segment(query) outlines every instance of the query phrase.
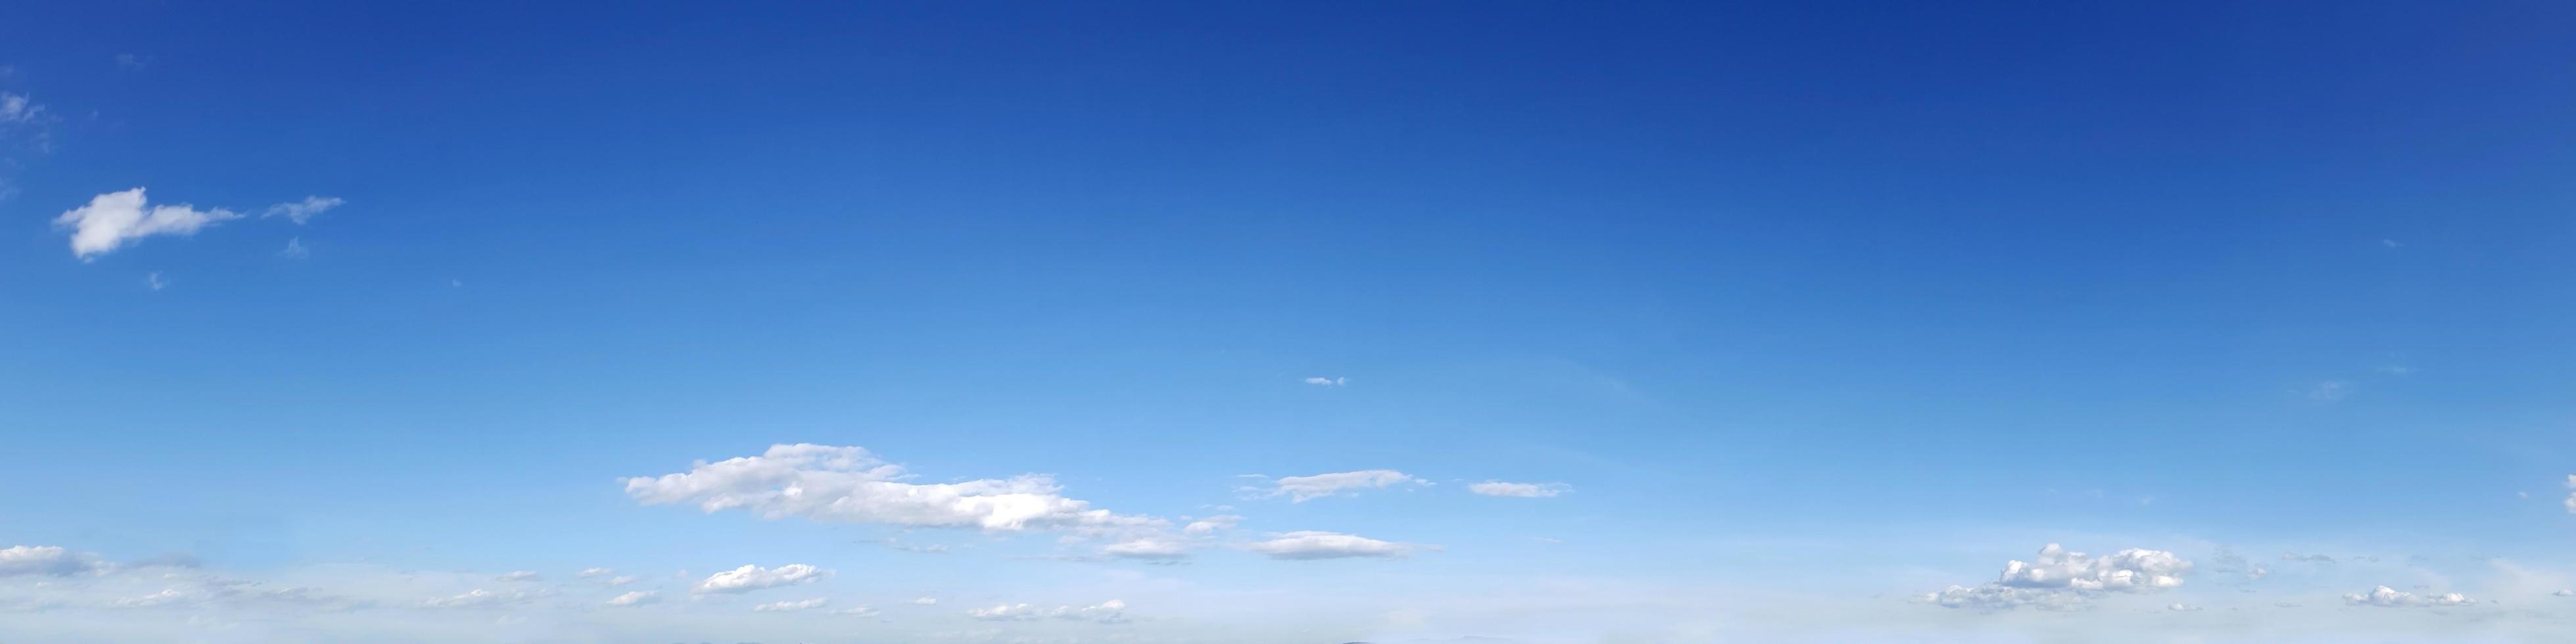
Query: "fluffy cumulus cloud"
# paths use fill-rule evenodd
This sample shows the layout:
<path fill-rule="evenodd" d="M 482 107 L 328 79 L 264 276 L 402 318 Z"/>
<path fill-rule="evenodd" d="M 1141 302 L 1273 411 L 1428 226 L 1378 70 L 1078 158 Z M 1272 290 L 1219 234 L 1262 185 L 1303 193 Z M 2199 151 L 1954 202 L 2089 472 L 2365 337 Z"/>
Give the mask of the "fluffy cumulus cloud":
<path fill-rule="evenodd" d="M 1528 498 L 1546 498 L 1555 497 L 1570 491 L 1572 486 L 1561 483 L 1524 483 L 1492 481 L 1469 484 L 1469 490 L 1473 493 L 1486 496 Z"/>
<path fill-rule="evenodd" d="M 1245 490 L 1267 497 L 1287 497 L 1293 502 L 1302 502 L 1318 498 L 1350 495 L 1367 489 L 1382 489 L 1398 485 L 1411 484 L 1426 485 L 1430 483 L 1395 470 L 1377 469 L 1301 476 L 1284 477 L 1273 480 L 1269 488 L 1249 488 Z"/>
<path fill-rule="evenodd" d="M 764 568 L 754 565 L 745 565 L 732 570 L 716 573 L 693 585 L 692 592 L 702 594 L 741 593 L 760 589 L 814 582 L 830 576 L 833 572 L 807 564 L 790 564 L 773 568 Z"/>
<path fill-rule="evenodd" d="M 73 552 L 59 546 L 31 546 L 20 545 L 0 550 L 0 577 L 27 575 L 71 576 L 103 570 L 105 565 L 94 556 Z"/>
<path fill-rule="evenodd" d="M 1148 530 L 1168 524 L 1156 518 L 1118 514 L 1090 508 L 1088 502 L 1064 497 L 1051 477 L 1040 475 L 929 484 L 910 483 L 905 469 L 878 459 L 862 448 L 803 444 L 771 446 L 763 455 L 697 463 L 687 472 L 623 480 L 629 496 L 645 504 L 692 504 L 708 512 L 742 508 L 769 518 L 798 517 L 812 520 L 941 528 L 975 528 L 996 532 L 1041 529 L 1092 531 Z"/>
<path fill-rule="evenodd" d="M 1385 541 L 1349 534 L 1315 531 L 1300 531 L 1276 535 L 1269 539 L 1254 542 L 1241 546 L 1245 550 L 1266 555 L 1274 559 L 1303 560 L 1346 558 L 1403 558 L 1417 551 L 1438 549 L 1438 547 Z"/>
<path fill-rule="evenodd" d="M 783 612 L 800 611 L 823 607 L 829 603 L 828 598 L 814 598 L 802 600 L 773 602 L 756 605 L 751 609 L 756 612 Z"/>
<path fill-rule="evenodd" d="M 1018 621 L 1048 619 L 1061 619 L 1113 623 L 1128 621 L 1123 612 L 1127 605 L 1121 600 L 1111 600 L 1097 605 L 1085 607 L 1059 606 L 1052 608 L 1041 608 L 1026 604 L 1007 604 L 969 610 L 967 614 L 970 618 L 993 621 Z"/>
<path fill-rule="evenodd" d="M 611 606 L 635 606 L 653 603 L 658 601 L 658 591 L 634 591 L 621 594 L 607 600 L 605 604 Z"/>
<path fill-rule="evenodd" d="M 2147 592 L 2179 587 L 2192 564 L 2171 552 L 2130 548 L 2100 558 L 2066 550 L 2057 544 L 2047 544 L 2032 562 L 2009 560 L 1997 580 L 1976 586 L 1955 586 L 1924 596 L 1924 600 L 1954 608 L 2006 609 L 2024 606 L 2057 609 L 2079 607 L 2094 595 L 2107 592 Z"/>
<path fill-rule="evenodd" d="M 2476 602 L 2459 593 L 2419 596 L 2412 593 L 2398 591 L 2383 585 L 2368 593 L 2347 594 L 2343 598 L 2348 605 L 2400 608 L 2405 607 L 2441 607 L 2469 605 Z"/>

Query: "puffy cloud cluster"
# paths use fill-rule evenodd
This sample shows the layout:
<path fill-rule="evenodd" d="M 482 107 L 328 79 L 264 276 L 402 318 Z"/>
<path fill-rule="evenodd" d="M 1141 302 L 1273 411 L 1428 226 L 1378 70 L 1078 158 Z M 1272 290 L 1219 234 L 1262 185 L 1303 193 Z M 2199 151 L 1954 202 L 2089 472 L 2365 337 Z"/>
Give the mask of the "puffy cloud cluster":
<path fill-rule="evenodd" d="M 1120 600 L 1111 600 L 1097 605 L 1085 607 L 1059 606 L 1047 609 L 1038 608 L 1028 604 L 1008 604 L 968 610 L 967 616 L 977 619 L 999 621 L 1054 619 L 1089 621 L 1101 623 L 1118 623 L 1128 621 L 1123 612 L 1127 604 Z"/>
<path fill-rule="evenodd" d="M 1276 535 L 1269 539 L 1250 543 L 1241 547 L 1245 550 L 1263 554 L 1275 559 L 1302 560 L 1345 558 L 1402 558 L 1420 550 L 1437 550 L 1439 547 L 1385 541 L 1348 534 L 1317 531 L 1300 531 Z"/>
<path fill-rule="evenodd" d="M 1351 495 L 1365 489 L 1381 489 L 1402 484 L 1416 484 L 1427 485 L 1431 483 L 1396 470 L 1378 469 L 1277 478 L 1267 490 L 1255 488 L 1249 490 L 1268 497 L 1286 496 L 1293 502 L 1302 502 L 1316 498 Z"/>
<path fill-rule="evenodd" d="M 1469 491 L 1479 495 L 1501 497 L 1536 498 L 1546 498 L 1555 497 L 1571 490 L 1571 486 L 1563 483 L 1523 483 L 1492 481 L 1469 484 Z"/>
<path fill-rule="evenodd" d="M 771 446 L 763 455 L 697 463 L 688 472 L 623 480 L 628 495 L 644 504 L 692 504 L 708 512 L 742 508 L 769 518 L 798 517 L 812 520 L 943 528 L 978 528 L 989 531 L 1052 529 L 1087 531 L 1145 530 L 1163 527 L 1168 523 L 1151 517 L 1123 515 L 1090 508 L 1087 502 L 1064 497 L 1050 476 L 1036 475 L 935 484 L 913 484 L 903 468 L 878 459 L 862 448 L 805 444 Z"/>
<path fill-rule="evenodd" d="M 701 594 L 721 594 L 740 593 L 766 588 L 814 582 L 830 576 L 833 572 L 807 564 L 790 564 L 771 569 L 748 564 L 735 569 L 716 573 L 693 585 L 691 592 Z"/>
<path fill-rule="evenodd" d="M 92 555 L 73 552 L 59 546 L 31 546 L 20 545 L 0 550 L 0 577 L 28 575 L 70 576 L 104 570 L 105 564 Z"/>
<path fill-rule="evenodd" d="M 2107 592 L 2146 592 L 2182 586 L 2182 576 L 2193 564 L 2168 551 L 2127 549 L 2100 558 L 2069 551 L 2052 542 L 2043 548 L 2033 562 L 2010 560 L 1996 581 L 1972 587 L 1956 586 L 1925 595 L 1924 599 L 1947 607 L 1958 608 L 2006 609 L 2024 606 L 2055 609 L 2080 606 L 2092 595 Z"/>
<path fill-rule="evenodd" d="M 2366 594 L 2348 594 L 2343 597 L 2347 604 L 2380 607 L 2440 607 L 2469 605 L 2476 602 L 2459 593 L 2448 593 L 2437 595 L 2419 596 L 2412 593 L 2398 591 L 2383 585 Z"/>

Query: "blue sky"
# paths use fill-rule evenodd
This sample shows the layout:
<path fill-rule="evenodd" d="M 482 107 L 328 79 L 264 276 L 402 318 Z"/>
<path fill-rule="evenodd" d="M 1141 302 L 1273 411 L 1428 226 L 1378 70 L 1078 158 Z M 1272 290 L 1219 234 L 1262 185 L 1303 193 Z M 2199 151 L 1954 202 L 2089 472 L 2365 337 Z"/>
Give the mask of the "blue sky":
<path fill-rule="evenodd" d="M 40 642 L 206 641 L 1331 642 L 1496 636 L 1525 642 L 2548 641 L 2574 636 L 2576 558 L 2568 555 L 2576 263 L 2573 9 L 2536 3 L 1974 4 L 906 4 L 826 8 L 688 3 L 206 6 L 109 2 L 11 8 L 0 39 L 0 430 L 12 483 L 0 499 L 0 640 Z"/>

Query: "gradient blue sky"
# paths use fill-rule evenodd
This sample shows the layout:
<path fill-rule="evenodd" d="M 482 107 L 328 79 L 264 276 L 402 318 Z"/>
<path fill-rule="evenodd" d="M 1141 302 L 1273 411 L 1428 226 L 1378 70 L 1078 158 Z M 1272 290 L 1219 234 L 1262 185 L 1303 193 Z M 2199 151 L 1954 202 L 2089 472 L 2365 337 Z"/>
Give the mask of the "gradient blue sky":
<path fill-rule="evenodd" d="M 1499 635 L 1529 642 L 1914 641 L 2565 641 L 2576 602 L 2547 592 L 2576 584 L 2568 472 L 2576 471 L 2576 7 L 2549 3 L 904 3 L 790 8 L 736 3 L 83 3 L 8 8 L 0 21 L 0 641 L 1338 641 Z M 987 530 L 650 503 L 623 479 L 760 454 L 776 443 L 862 447 L 914 475 L 905 486 L 1052 474 L 1061 497 L 1170 523 L 1161 537 L 1059 529 Z M 2194 563 L 2180 588 L 2123 593 L 2016 583 L 1995 574 L 2052 542 L 2097 555 L 2137 547 Z M 76 254 L 64 220 L 101 196 L 144 187 L 151 204 L 230 209 L 193 233 L 131 238 L 110 251 Z M 1383 469 L 1416 480 L 1300 502 L 1274 494 L 1280 478 Z M 1305 530 L 1356 535 L 1404 549 L 1316 559 L 1265 557 L 1264 545 Z M 807 563 L 831 578 L 747 593 L 691 593 L 710 573 Z M 1236 526 L 1193 535 L 1176 559 L 1104 556 L 1102 547 L 1181 534 L 1196 519 L 1240 516 Z M 967 610 L 1123 603 L 1125 619 L 983 620 Z M 2464 592 L 2471 606 L 2375 606 L 2381 584 L 2425 598 Z M 753 613 L 768 601 L 827 600 L 877 614 Z M 1562 484 L 1547 498 L 1492 497 L 1469 491 L 1482 481 Z M 262 215 L 272 205 L 328 196 L 338 205 L 302 223 Z M 268 601 L 224 588 L 290 586 L 346 601 Z M 1944 607 L 1936 593 L 1953 585 L 2023 594 Z M 645 579 L 612 589 L 575 573 L 588 567 Z M 605 607 L 607 597 L 654 591 L 654 610 Z"/>

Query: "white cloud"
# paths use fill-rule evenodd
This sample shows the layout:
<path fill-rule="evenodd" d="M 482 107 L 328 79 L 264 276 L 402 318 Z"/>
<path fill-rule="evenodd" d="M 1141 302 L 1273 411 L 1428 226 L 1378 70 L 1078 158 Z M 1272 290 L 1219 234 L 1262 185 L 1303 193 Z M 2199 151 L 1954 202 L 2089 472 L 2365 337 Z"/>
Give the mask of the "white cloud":
<path fill-rule="evenodd" d="M 2167 605 L 2166 610 L 2174 612 L 2191 612 L 2203 610 L 2201 607 L 2177 602 Z"/>
<path fill-rule="evenodd" d="M 2562 503 L 2566 510 L 2572 514 L 2576 514 L 2576 491 L 2572 491 L 2569 495 Z M 2566 481 L 2566 486 L 2572 490 L 2576 490 L 2576 475 L 2568 475 Z"/>
<path fill-rule="evenodd" d="M 157 291 L 165 289 L 170 283 L 161 277 L 162 273 L 158 271 L 148 272 L 145 282 L 145 285 L 151 290 Z"/>
<path fill-rule="evenodd" d="M 2026 605 L 2041 608 L 2067 608 L 2081 605 L 2093 595 L 2104 592 L 2146 592 L 2178 587 L 2183 583 L 2181 576 L 2193 565 L 2170 552 L 2130 548 L 2099 558 L 2065 550 L 2057 544 L 2047 544 L 2033 562 L 2009 560 L 1996 581 L 1972 587 L 1954 585 L 1942 591 L 1925 595 L 1924 599 L 1950 608 L 2008 609 Z"/>
<path fill-rule="evenodd" d="M 1348 534 L 1317 531 L 1299 531 L 1277 535 L 1270 539 L 1243 545 L 1244 550 L 1263 554 L 1275 559 L 1300 560 L 1364 557 L 1383 558 L 1403 558 L 1418 550 L 1437 550 L 1437 546 L 1428 546 L 1385 541 Z"/>
<path fill-rule="evenodd" d="M 1267 490 L 1252 488 L 1247 489 L 1269 497 L 1287 496 L 1295 503 L 1318 498 L 1349 495 L 1365 489 L 1381 489 L 1401 484 L 1430 484 L 1425 481 L 1395 470 L 1378 469 L 1300 476 L 1283 477 L 1273 481 L 1273 487 Z"/>
<path fill-rule="evenodd" d="M 1541 498 L 1555 497 L 1571 490 L 1571 486 L 1563 483 L 1522 483 L 1491 481 L 1469 484 L 1469 490 L 1475 494 L 1500 497 Z"/>
<path fill-rule="evenodd" d="M 26 124 L 36 122 L 44 111 L 43 106 L 35 103 L 27 95 L 11 93 L 0 93 L 0 124 Z"/>
<path fill-rule="evenodd" d="M 2552 593 L 2553 596 L 2563 597 L 2576 596 L 2576 590 L 2562 589 Z"/>
<path fill-rule="evenodd" d="M 509 582 L 530 582 L 541 581 L 542 577 L 538 572 L 522 570 L 505 573 L 495 578 L 496 581 Z"/>
<path fill-rule="evenodd" d="M 57 546 L 30 546 L 20 545 L 0 550 L 0 577 L 32 575 L 69 576 L 103 570 L 105 565 L 93 556 L 82 553 L 76 553 Z"/>
<path fill-rule="evenodd" d="M 1235 515 L 1216 515 L 1201 518 L 1188 524 L 1183 528 L 1183 532 L 1190 535 L 1206 535 L 1217 531 L 1234 528 L 1243 517 Z"/>
<path fill-rule="evenodd" d="M 335 197 L 309 196 L 300 201 L 276 204 L 269 207 L 262 213 L 261 218 L 278 217 L 285 217 L 294 223 L 300 225 L 305 224 L 313 217 L 344 204 L 344 200 Z"/>
<path fill-rule="evenodd" d="M 576 578 L 592 578 L 610 576 L 614 576 L 615 570 L 602 567 L 594 567 L 582 570 L 576 573 Z"/>
<path fill-rule="evenodd" d="M 279 256 L 294 259 L 301 259 L 309 256 L 309 251 L 300 242 L 300 237 L 290 239 L 279 253 Z"/>
<path fill-rule="evenodd" d="M 862 616 L 874 616 L 881 612 L 866 605 L 860 605 L 847 608 L 830 611 L 830 614 L 839 615 Z"/>
<path fill-rule="evenodd" d="M 545 596 L 543 592 L 508 591 L 498 592 L 481 589 L 474 589 L 462 594 L 448 597 L 430 599 L 423 602 L 422 606 L 434 608 L 471 608 L 488 607 L 519 603 L 538 597 Z"/>
<path fill-rule="evenodd" d="M 1308 377 L 1301 380 L 1306 384 L 1320 386 L 1336 387 L 1345 385 L 1347 381 L 1347 377 Z"/>
<path fill-rule="evenodd" d="M 934 597 L 925 596 L 913 600 L 912 603 L 916 605 L 936 605 L 939 601 Z"/>
<path fill-rule="evenodd" d="M 631 584 L 642 580 L 641 576 L 618 576 L 607 579 L 603 584 L 612 587 L 617 587 Z"/>
<path fill-rule="evenodd" d="M 804 600 L 790 601 L 780 601 L 755 605 L 752 610 L 756 612 L 780 612 L 799 611 L 822 607 L 828 604 L 828 598 L 813 598 Z"/>
<path fill-rule="evenodd" d="M 1059 606 L 1048 609 L 1041 609 L 1025 603 L 997 605 L 989 608 L 970 609 L 966 615 L 975 619 L 995 621 L 1019 621 L 1045 619 L 1049 618 L 1114 623 L 1127 621 L 1123 613 L 1126 604 L 1119 600 L 1111 600 L 1097 605 L 1086 607 Z"/>
<path fill-rule="evenodd" d="M 772 587 L 813 582 L 832 575 L 832 571 L 824 570 L 810 564 L 791 564 L 769 569 L 747 564 L 733 570 L 716 573 L 695 584 L 692 589 L 692 593 L 738 593 Z"/>
<path fill-rule="evenodd" d="M 633 591 L 616 596 L 606 601 L 605 605 L 616 606 L 633 606 L 658 602 L 658 591 Z"/>
<path fill-rule="evenodd" d="M 2381 607 L 2436 607 L 2468 605 L 2476 602 L 2459 593 L 2449 593 L 2420 597 L 2412 593 L 2398 591 L 2383 585 L 2366 594 L 2346 594 L 2343 599 L 2350 605 L 2363 605 Z"/>
<path fill-rule="evenodd" d="M 760 456 L 696 463 L 689 472 L 624 479 L 627 494 L 645 504 L 694 504 L 708 512 L 740 508 L 771 518 L 800 517 L 813 520 L 888 524 L 913 527 L 976 528 L 994 532 L 1045 529 L 1096 531 L 1151 529 L 1167 525 L 1163 520 L 1091 509 L 1087 502 L 1063 497 L 1051 477 L 1039 475 L 933 484 L 912 484 L 903 468 L 879 460 L 862 448 L 802 444 L 773 446 Z"/>
<path fill-rule="evenodd" d="M 1159 537 L 1145 537 L 1109 544 L 1101 549 L 1102 553 L 1112 557 L 1133 559 L 1164 560 L 1180 559 L 1188 555 L 1189 545 L 1180 541 Z"/>
<path fill-rule="evenodd" d="M 227 220 L 239 218 L 241 214 L 220 208 L 200 210 L 184 204 L 147 207 L 144 187 L 102 194 L 94 197 L 88 205 L 65 212 L 54 220 L 54 227 L 71 231 L 71 245 L 75 256 L 85 260 L 114 250 L 134 240 L 155 235 L 191 235 L 203 227 Z"/>

